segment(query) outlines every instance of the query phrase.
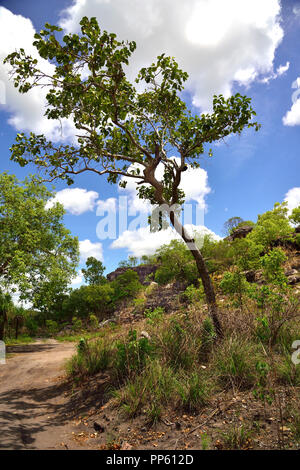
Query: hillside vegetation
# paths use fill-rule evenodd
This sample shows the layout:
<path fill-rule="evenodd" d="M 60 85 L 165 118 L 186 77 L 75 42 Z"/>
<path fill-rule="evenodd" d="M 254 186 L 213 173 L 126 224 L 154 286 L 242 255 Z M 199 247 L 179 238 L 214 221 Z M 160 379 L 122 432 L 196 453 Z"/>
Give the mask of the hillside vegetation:
<path fill-rule="evenodd" d="M 127 423 L 131 431 L 124 434 L 129 444 L 141 448 L 151 447 L 156 436 L 159 447 L 167 448 L 175 443 L 177 447 L 234 449 L 255 448 L 298 448 L 300 436 L 300 367 L 294 341 L 300 340 L 300 297 L 299 293 L 300 271 L 299 232 L 290 226 L 286 206 L 277 204 L 274 209 L 260 216 L 250 233 L 244 238 L 227 237 L 218 243 L 205 236 L 202 250 L 216 289 L 224 336 L 221 340 L 217 338 L 205 301 L 203 289 L 197 278 L 197 272 L 190 254 L 181 242 L 173 241 L 159 250 L 154 257 L 142 261 L 158 265 L 155 273 L 146 285 L 139 285 L 135 259 L 131 258 L 127 263 L 128 270 L 111 282 L 97 287 L 111 290 L 111 298 L 116 309 L 112 317 L 113 322 L 103 323 L 97 338 L 89 340 L 83 335 L 78 344 L 77 354 L 68 362 L 67 371 L 75 384 L 88 389 L 92 376 L 105 378 L 104 411 L 98 418 L 112 420 L 106 427 L 112 431 L 114 446 L 122 439 L 122 423 Z M 110 447 L 104 437 L 99 437 L 103 449 Z M 82 311 L 83 322 L 88 320 Z M 78 292 L 91 287 L 81 287 Z"/>
<path fill-rule="evenodd" d="M 47 312 L 27 310 L 23 312 L 23 316 L 9 315 L 7 332 L 12 337 L 15 333 L 17 317 L 22 342 L 28 340 L 28 335 L 54 336 L 61 340 L 78 341 L 77 352 L 67 364 L 67 374 L 75 386 L 88 392 L 91 383 L 101 383 L 101 403 L 94 403 L 96 410 L 106 410 L 96 419 L 105 420 L 105 432 L 97 437 L 102 448 L 118 447 L 125 426 L 136 430 L 124 433 L 128 445 L 144 448 L 152 446 L 154 436 L 159 436 L 160 447 L 176 446 L 198 448 L 298 448 L 300 436 L 300 409 L 299 405 L 300 369 L 297 347 L 300 336 L 300 241 L 298 208 L 289 216 L 285 204 L 275 204 L 274 209 L 259 216 L 255 224 L 247 222 L 246 236 L 243 221 L 228 229 L 230 235 L 218 242 L 207 236 L 198 241 L 216 290 L 224 337 L 218 339 L 205 300 L 204 291 L 192 256 L 181 241 L 174 240 L 162 247 L 151 257 L 144 256 L 140 261 L 133 257 L 120 263 L 120 268 L 108 276 L 109 280 L 103 276 L 104 267 L 100 261 L 90 258 L 83 273 L 88 284 L 55 298 Z M 141 276 L 142 271 L 150 274 Z"/>

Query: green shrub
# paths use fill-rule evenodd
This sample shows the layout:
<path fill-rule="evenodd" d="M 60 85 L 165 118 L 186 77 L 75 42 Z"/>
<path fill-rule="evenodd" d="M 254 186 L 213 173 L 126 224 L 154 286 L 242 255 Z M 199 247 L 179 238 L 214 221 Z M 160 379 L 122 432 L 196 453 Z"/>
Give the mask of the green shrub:
<path fill-rule="evenodd" d="M 31 336 L 35 336 L 37 332 L 38 328 L 38 325 L 36 321 L 31 317 L 27 317 L 25 321 L 25 326 L 27 329 L 30 335 Z"/>
<path fill-rule="evenodd" d="M 177 383 L 177 390 L 179 394 L 180 398 L 179 403 L 182 408 L 187 411 L 192 412 L 197 411 L 209 403 L 210 393 L 211 392 L 208 383 L 208 378 L 196 372 L 194 372 L 189 375 L 185 374 L 184 373 Z"/>
<path fill-rule="evenodd" d="M 84 354 L 87 350 L 88 345 L 87 344 L 85 339 L 83 338 L 82 337 L 79 341 L 78 345 L 77 346 L 77 350 L 78 354 Z"/>
<path fill-rule="evenodd" d="M 143 337 L 138 339 L 136 330 L 130 330 L 126 341 L 121 341 L 119 340 L 116 344 L 116 354 L 114 362 L 114 368 L 119 378 L 129 377 L 133 374 L 139 373 L 145 366 L 147 359 L 153 350 L 152 346 L 150 344 L 148 339 Z"/>
<path fill-rule="evenodd" d="M 194 259 L 184 243 L 177 240 L 172 240 L 170 244 L 162 246 L 156 253 L 157 259 L 158 257 L 161 263 L 155 274 L 155 281 L 161 284 L 166 284 L 172 281 L 178 280 L 181 281 L 196 282 L 198 278 L 198 271 Z"/>
<path fill-rule="evenodd" d="M 264 249 L 264 246 L 251 240 L 248 236 L 242 239 L 235 239 L 232 244 L 232 249 L 234 265 L 235 263 L 239 269 L 244 270 L 257 270 L 260 266 L 260 257 Z"/>
<path fill-rule="evenodd" d="M 98 329 L 96 328 L 100 325 L 99 324 L 98 320 L 96 316 L 92 314 L 90 314 L 89 318 L 90 324 L 93 329 Z"/>
<path fill-rule="evenodd" d="M 95 284 L 89 285 L 84 285 L 77 289 L 72 290 L 69 296 L 64 300 L 63 307 L 65 317 L 71 318 L 74 316 L 87 319 L 92 314 L 96 316 L 101 320 L 114 310 L 115 307 L 114 302 L 114 290 L 112 285 L 108 283 L 99 285 Z"/>
<path fill-rule="evenodd" d="M 264 360 L 260 360 L 256 362 L 257 380 L 253 393 L 254 397 L 263 401 L 265 406 L 265 403 L 272 404 L 274 397 L 274 391 L 268 380 L 269 378 L 269 373 L 272 367 Z"/>
<path fill-rule="evenodd" d="M 255 336 L 263 343 L 264 343 L 268 344 L 272 336 L 271 328 L 270 327 L 268 318 L 265 316 L 261 317 L 257 317 L 256 320 Z"/>
<path fill-rule="evenodd" d="M 129 417 L 133 417 L 139 415 L 144 409 L 148 417 L 148 420 L 153 423 L 159 419 L 161 414 L 161 407 L 166 405 L 172 401 L 174 404 L 176 385 L 176 378 L 174 372 L 171 368 L 161 364 L 159 361 L 154 359 L 148 362 L 141 374 L 135 375 L 128 380 L 123 388 L 114 392 L 117 405 L 120 406 L 125 415 Z"/>
<path fill-rule="evenodd" d="M 59 328 L 58 323 L 56 321 L 50 320 L 46 320 L 46 327 L 50 334 L 54 334 L 58 332 Z"/>
<path fill-rule="evenodd" d="M 179 368 L 189 369 L 197 358 L 198 354 L 197 346 L 195 347 L 195 338 L 191 338 L 188 326 L 183 324 L 175 318 L 173 319 L 162 329 L 159 343 L 160 353 L 167 364 L 176 370 Z M 200 348 L 200 340 L 198 346 Z"/>
<path fill-rule="evenodd" d="M 102 370 L 106 370 L 110 364 L 111 352 L 111 348 L 106 345 L 103 341 L 95 341 L 88 343 L 83 339 L 81 339 L 77 348 L 77 353 L 67 362 L 67 372 L 74 380 L 79 381 L 88 376 L 92 376 Z"/>
<path fill-rule="evenodd" d="M 292 362 L 291 353 L 287 353 L 282 357 L 281 357 L 276 365 L 276 370 L 279 382 L 286 385 L 295 386 L 300 386 L 300 364 L 296 365 Z"/>
<path fill-rule="evenodd" d="M 195 303 L 204 301 L 205 297 L 205 295 L 202 283 L 201 282 L 199 288 L 194 287 L 196 286 L 191 285 L 187 287 L 183 294 L 183 298 L 187 299 L 188 303 L 195 304 Z"/>
<path fill-rule="evenodd" d="M 292 231 L 288 218 L 288 214 L 287 203 L 281 203 L 283 204 L 275 203 L 273 210 L 265 212 L 264 214 L 258 216 L 258 219 L 256 224 L 251 232 L 248 236 L 253 242 L 266 248 L 270 247 L 272 243 L 276 241 L 279 238 L 286 240 L 290 239 Z"/>
<path fill-rule="evenodd" d="M 213 352 L 212 363 L 212 368 L 218 381 L 222 386 L 229 387 L 236 387 L 242 389 L 251 388 L 256 382 L 257 375 L 256 364 L 261 357 L 259 346 L 246 339 L 235 337 L 225 338 L 222 343 L 217 346 Z"/>
<path fill-rule="evenodd" d="M 243 295 L 248 292 L 249 284 L 246 280 L 244 275 L 238 271 L 233 272 L 225 272 L 222 279 L 220 283 L 220 287 L 224 294 L 229 294 L 233 299 L 237 299 L 237 306 L 242 307 L 243 303 Z"/>
<path fill-rule="evenodd" d="M 134 298 L 139 292 L 142 288 L 138 275 L 135 271 L 131 270 L 127 270 L 126 272 L 118 276 L 112 283 L 114 290 L 114 300 L 119 301 L 125 298 Z"/>
<path fill-rule="evenodd" d="M 158 307 L 154 309 L 146 309 L 144 313 L 146 318 L 147 318 L 147 323 L 150 325 L 154 325 L 160 323 L 162 320 L 165 312 L 163 307 Z"/>
<path fill-rule="evenodd" d="M 200 357 L 202 360 L 206 360 L 211 352 L 216 338 L 216 335 L 212 319 L 208 316 L 203 322 L 201 330 L 201 338 Z"/>
<path fill-rule="evenodd" d="M 78 319 L 76 316 L 72 318 L 73 327 L 75 330 L 79 330 L 82 329 L 83 324 L 81 319 Z"/>
<path fill-rule="evenodd" d="M 281 266 L 287 259 L 285 253 L 279 248 L 274 248 L 261 258 L 261 264 L 266 281 L 283 287 L 287 286 L 287 278 L 284 274 L 284 272 Z"/>
<path fill-rule="evenodd" d="M 227 432 L 221 432 L 222 440 L 225 450 L 240 450 L 244 448 L 249 444 L 250 437 L 253 433 L 253 431 L 249 429 L 244 425 L 237 425 L 235 424 L 230 427 Z"/>

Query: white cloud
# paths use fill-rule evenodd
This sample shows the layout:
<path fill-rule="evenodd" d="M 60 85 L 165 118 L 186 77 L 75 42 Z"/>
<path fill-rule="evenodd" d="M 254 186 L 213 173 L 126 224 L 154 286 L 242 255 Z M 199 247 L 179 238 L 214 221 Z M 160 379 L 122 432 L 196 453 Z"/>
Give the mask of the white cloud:
<path fill-rule="evenodd" d="M 83 275 L 82 276 L 82 271 L 80 271 L 82 270 L 78 271 L 76 276 L 71 282 L 71 287 L 78 286 L 84 282 Z"/>
<path fill-rule="evenodd" d="M 113 211 L 111 212 L 116 212 L 116 198 L 109 198 L 105 200 L 98 200 L 96 206 L 97 204 L 97 211 L 96 209 L 97 215 L 101 215 L 99 214 L 107 212 Z"/>
<path fill-rule="evenodd" d="M 300 17 L 300 5 L 299 3 L 297 4 L 293 7 L 293 13 L 294 13 L 296 17 Z"/>
<path fill-rule="evenodd" d="M 291 63 L 287 61 L 285 65 L 281 65 L 277 68 L 276 72 L 279 76 L 285 73 L 286 73 L 289 68 L 290 64 Z"/>
<path fill-rule="evenodd" d="M 94 257 L 99 260 L 103 262 L 103 250 L 102 243 L 98 242 L 94 243 L 92 242 L 88 239 L 81 241 L 79 241 L 79 246 L 81 261 L 85 261 L 89 257 Z"/>
<path fill-rule="evenodd" d="M 267 76 L 260 80 L 261 82 L 265 83 L 269 83 L 270 80 L 273 80 L 284 74 L 289 70 L 290 62 L 287 61 L 285 65 L 280 65 L 276 70 L 276 72 L 272 72 L 269 76 Z"/>
<path fill-rule="evenodd" d="M 293 126 L 300 125 L 300 98 L 294 102 L 291 108 L 286 114 L 283 118 L 283 124 L 287 126 Z"/>
<path fill-rule="evenodd" d="M 300 187 L 295 187 L 291 189 L 286 193 L 284 201 L 286 201 L 288 204 L 288 209 L 291 211 L 300 205 Z"/>
<path fill-rule="evenodd" d="M 48 202 L 46 207 L 50 207 L 56 202 L 61 203 L 67 211 L 74 215 L 80 215 L 88 211 L 93 211 L 95 207 L 96 201 L 98 198 L 98 193 L 94 191 L 87 191 L 86 189 L 78 188 L 66 188 L 56 193 L 55 197 Z"/>
<path fill-rule="evenodd" d="M 210 109 L 213 94 L 222 93 L 226 96 L 230 95 L 235 81 L 247 86 L 262 74 L 273 75 L 273 62 L 275 51 L 283 36 L 283 31 L 280 25 L 280 0 L 243 0 L 208 0 L 189 0 L 185 2 L 178 0 L 149 0 L 145 3 L 138 0 L 127 0 L 125 9 L 123 0 L 76 0 L 62 15 L 61 25 L 68 31 L 78 31 L 80 19 L 84 16 L 97 16 L 101 27 L 110 31 L 117 32 L 120 38 L 137 40 L 138 48 L 133 57 L 133 64 L 129 71 L 131 79 L 141 67 L 149 65 L 161 51 L 176 57 L 181 67 L 189 73 L 190 77 L 186 88 L 192 95 L 194 104 L 206 110 Z M 52 140 L 73 139 L 76 131 L 71 120 L 62 119 L 62 127 L 54 121 L 44 118 L 46 89 L 36 88 L 21 96 L 8 79 L 9 66 L 1 64 L 3 59 L 9 53 L 22 47 L 35 58 L 39 57 L 32 43 L 35 30 L 30 19 L 14 14 L 4 7 L 0 7 L 0 79 L 5 85 L 6 109 L 10 114 L 9 121 L 16 129 L 44 133 Z M 45 71 L 52 72 L 54 66 L 43 59 L 39 59 L 40 65 Z"/>
<path fill-rule="evenodd" d="M 50 74 L 54 71 L 54 66 L 47 61 L 40 58 L 35 47 L 33 45 L 35 30 L 31 20 L 20 15 L 16 15 L 7 9 L 0 6 L 0 81 L 4 85 L 5 93 L 5 100 L 4 109 L 10 113 L 9 123 L 18 130 L 29 131 L 46 134 L 49 139 L 55 140 L 59 140 L 63 137 L 69 138 L 73 137 L 75 128 L 70 120 L 64 119 L 59 123 L 44 117 L 46 101 L 46 89 L 38 87 L 25 94 L 20 94 L 14 86 L 13 81 L 9 79 L 9 72 L 11 68 L 8 64 L 3 65 L 3 60 L 8 54 L 13 52 L 22 48 L 30 55 L 38 60 L 41 69 Z"/>
<path fill-rule="evenodd" d="M 283 37 L 283 30 L 280 24 L 280 0 L 226 0 L 190 0 L 183 2 L 179 0 L 149 0 L 145 3 L 138 0 L 122 0 L 75 0 L 71 6 L 65 10 L 60 24 L 69 32 L 79 31 L 79 20 L 84 16 L 97 16 L 101 28 L 117 33 L 120 38 L 137 41 L 137 50 L 134 54 L 130 75 L 132 79 L 141 67 L 148 65 L 162 52 L 175 57 L 181 67 L 189 73 L 187 88 L 192 94 L 194 104 L 204 109 L 210 109 L 212 95 L 218 92 L 228 96 L 232 91 L 234 81 L 247 85 L 261 75 L 273 73 L 273 63 L 275 51 Z"/>
<path fill-rule="evenodd" d="M 111 248 L 116 249 L 127 249 L 130 255 L 140 257 L 143 255 L 149 255 L 154 254 L 159 247 L 165 244 L 169 244 L 172 239 L 182 239 L 172 227 L 168 227 L 168 229 L 157 232 L 151 233 L 149 227 L 142 227 L 134 231 L 127 230 L 120 235 L 118 239 L 111 244 Z M 190 234 L 194 233 L 204 235 L 210 235 L 217 240 L 222 239 L 204 226 L 185 225 L 186 230 L 188 230 Z"/>

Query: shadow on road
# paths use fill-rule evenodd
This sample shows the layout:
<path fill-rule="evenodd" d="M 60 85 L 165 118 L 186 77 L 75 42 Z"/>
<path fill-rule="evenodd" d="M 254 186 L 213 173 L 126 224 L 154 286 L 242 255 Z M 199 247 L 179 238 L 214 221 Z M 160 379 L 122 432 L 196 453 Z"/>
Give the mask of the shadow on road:
<path fill-rule="evenodd" d="M 29 343 L 31 344 L 19 345 L 7 345 L 6 348 L 6 352 L 9 353 L 29 353 L 42 352 L 49 351 L 55 348 L 57 344 L 45 343 L 46 344 L 40 343 Z"/>
<path fill-rule="evenodd" d="M 57 439 L 56 432 L 56 428 L 60 426 L 70 425 L 73 419 L 77 418 L 93 408 L 98 408 L 106 402 L 107 398 L 107 377 L 99 374 L 99 376 L 94 378 L 89 385 L 82 390 L 72 391 L 72 387 L 70 383 L 64 382 L 56 383 L 49 386 L 38 388 L 31 388 L 26 390 L 14 389 L 0 393 L 0 404 L 6 403 L 5 411 L 0 412 L 0 425 L 1 429 L 0 444 L 0 449 L 22 449 L 53 448 L 53 442 Z M 38 443 L 35 445 L 36 437 L 40 437 Z M 45 431 L 45 435 L 37 436 Z"/>

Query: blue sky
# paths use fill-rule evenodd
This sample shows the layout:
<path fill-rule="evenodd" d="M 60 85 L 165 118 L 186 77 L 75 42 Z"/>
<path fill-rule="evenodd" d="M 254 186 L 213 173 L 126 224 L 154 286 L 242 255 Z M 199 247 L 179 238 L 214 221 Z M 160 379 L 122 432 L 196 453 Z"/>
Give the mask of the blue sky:
<path fill-rule="evenodd" d="M 34 0 L 0 0 L 0 59 L 4 58 L 13 49 L 30 47 L 34 31 L 39 31 L 46 22 L 62 25 L 66 31 L 77 32 L 79 19 L 83 16 L 96 16 L 102 28 L 115 32 L 123 39 L 135 39 L 138 49 L 129 73 L 133 75 L 139 67 L 151 63 L 158 53 L 165 52 L 174 56 L 190 76 L 184 97 L 188 105 L 196 113 L 209 109 L 213 92 L 228 94 L 239 92 L 252 98 L 252 103 L 262 127 L 258 133 L 251 130 L 238 137 L 231 137 L 213 148 L 214 156 L 201 158 L 201 171 L 193 175 L 189 172 L 189 201 L 205 208 L 204 225 L 216 235 L 221 236 L 223 224 L 229 217 L 236 216 L 255 221 L 258 214 L 270 209 L 276 201 L 288 200 L 290 208 L 300 204 L 300 165 L 299 154 L 300 132 L 300 1 L 257 0 L 209 0 L 190 0 L 183 2 L 176 0 L 151 0 L 144 2 L 137 0 L 93 0 L 85 1 L 55 0 L 38 3 Z M 66 208 L 65 225 L 81 240 L 82 266 L 85 257 L 91 254 L 103 260 L 108 272 L 129 254 L 151 253 L 160 243 L 170 240 L 171 233 L 153 238 L 143 229 L 118 234 L 119 238 L 115 248 L 111 248 L 112 240 L 100 240 L 95 230 L 100 219 L 96 212 L 97 207 L 111 207 L 120 194 L 119 190 L 93 174 L 84 174 L 76 178 L 73 188 L 78 192 L 61 192 L 60 197 Z M 43 118 L 43 95 L 34 95 L 21 99 L 8 81 L 7 70 L 0 63 L 0 81 L 5 84 L 5 101 L 0 97 L 0 129 L 1 171 L 9 171 L 22 179 L 35 168 L 21 168 L 10 160 L 10 148 L 18 131 L 41 131 L 53 137 L 54 130 Z M 123 194 L 129 197 L 132 208 L 140 208 L 132 188 Z M 56 191 L 62 191 L 67 187 L 61 182 L 56 182 Z M 68 139 L 68 128 L 63 138 Z"/>

